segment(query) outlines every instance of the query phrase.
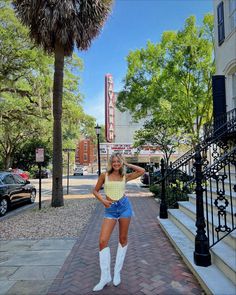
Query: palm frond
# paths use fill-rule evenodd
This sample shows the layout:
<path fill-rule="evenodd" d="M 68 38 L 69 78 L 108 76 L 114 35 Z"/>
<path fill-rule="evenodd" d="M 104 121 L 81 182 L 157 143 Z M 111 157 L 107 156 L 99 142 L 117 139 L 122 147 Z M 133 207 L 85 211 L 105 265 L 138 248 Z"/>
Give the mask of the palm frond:
<path fill-rule="evenodd" d="M 30 36 L 37 44 L 42 46 L 49 53 L 54 52 L 56 44 L 63 46 L 65 55 L 71 55 L 76 44 L 79 50 L 86 50 L 91 45 L 91 41 L 98 35 L 111 10 L 112 0 L 14 0 L 13 4 L 17 15 L 24 24 L 30 28 Z"/>

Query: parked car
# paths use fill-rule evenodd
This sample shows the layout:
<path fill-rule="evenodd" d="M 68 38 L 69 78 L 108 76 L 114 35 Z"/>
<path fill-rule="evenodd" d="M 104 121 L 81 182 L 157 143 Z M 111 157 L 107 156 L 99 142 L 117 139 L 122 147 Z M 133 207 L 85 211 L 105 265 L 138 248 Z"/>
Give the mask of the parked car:
<path fill-rule="evenodd" d="M 84 172 L 84 171 L 83 167 L 79 166 L 77 166 L 76 168 L 75 166 L 74 172 L 74 176 L 80 175 L 83 176 Z"/>
<path fill-rule="evenodd" d="M 17 168 L 13 168 L 15 169 L 12 169 L 9 171 L 17 174 L 21 176 L 24 180 L 28 180 L 29 178 L 29 173 L 26 171 L 22 171 L 24 170 Z"/>
<path fill-rule="evenodd" d="M 12 205 L 20 202 L 27 201 L 30 203 L 34 203 L 35 202 L 36 194 L 36 190 L 35 186 L 32 185 L 29 180 L 25 180 L 18 174 L 11 172 L 0 172 L 0 216 L 2 216 L 6 214 L 6 213 Z"/>
<path fill-rule="evenodd" d="M 104 167 L 101 168 L 101 173 L 106 173 L 107 171 L 108 170 Z M 99 174 L 99 170 L 97 170 L 96 173 Z"/>
<path fill-rule="evenodd" d="M 50 170 L 48 169 L 46 169 L 42 168 L 41 171 L 41 178 L 48 178 L 52 177 L 52 174 Z M 39 171 L 38 169 L 35 173 L 34 177 L 37 178 L 39 178 Z"/>
<path fill-rule="evenodd" d="M 173 176 L 174 180 L 176 178 L 180 180 L 185 182 L 189 181 L 194 177 L 192 176 L 191 176 L 179 169 L 177 169 Z M 149 185 L 149 172 L 145 172 L 141 177 L 140 180 L 143 184 L 148 185 Z M 158 170 L 153 173 L 152 182 L 156 182 L 162 178 L 161 172 L 162 171 Z M 168 172 L 169 173 L 171 170 L 168 171 Z"/>

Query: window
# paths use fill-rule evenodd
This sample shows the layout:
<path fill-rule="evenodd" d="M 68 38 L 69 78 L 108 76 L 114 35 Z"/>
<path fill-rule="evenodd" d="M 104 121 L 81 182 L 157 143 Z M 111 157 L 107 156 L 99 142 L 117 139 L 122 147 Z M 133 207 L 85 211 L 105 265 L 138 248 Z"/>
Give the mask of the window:
<path fill-rule="evenodd" d="M 233 105 L 235 109 L 236 107 L 236 71 L 234 74 L 233 72 L 232 79 L 232 95 Z"/>
<path fill-rule="evenodd" d="M 15 180 L 16 183 L 19 184 L 25 184 L 24 178 L 23 180 L 22 177 L 19 176 L 15 174 L 13 176 Z"/>
<path fill-rule="evenodd" d="M 230 32 L 234 30 L 236 27 L 236 0 L 230 0 L 229 5 L 229 20 Z"/>
<path fill-rule="evenodd" d="M 2 180 L 4 184 L 15 184 L 15 183 L 14 179 L 12 175 L 6 175 L 4 179 Z"/>
<path fill-rule="evenodd" d="M 87 159 L 87 154 L 84 154 L 84 160 L 86 163 Z"/>
<path fill-rule="evenodd" d="M 87 152 L 88 145 L 87 142 L 84 142 L 84 152 Z"/>
<path fill-rule="evenodd" d="M 218 44 L 221 45 L 224 41 L 225 37 L 224 20 L 224 9 L 223 2 L 222 2 L 218 5 L 217 9 L 217 13 L 218 29 Z"/>

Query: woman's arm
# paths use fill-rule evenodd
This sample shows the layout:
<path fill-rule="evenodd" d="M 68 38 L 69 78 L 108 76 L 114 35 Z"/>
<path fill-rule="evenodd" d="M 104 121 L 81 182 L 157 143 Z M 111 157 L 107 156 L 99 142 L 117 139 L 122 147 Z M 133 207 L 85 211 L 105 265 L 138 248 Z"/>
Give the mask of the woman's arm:
<path fill-rule="evenodd" d="M 125 166 L 135 171 L 126 175 L 126 181 L 129 181 L 135 179 L 139 177 L 145 173 L 145 169 L 136 165 L 131 164 L 127 163 L 123 158 L 123 162 Z"/>
<path fill-rule="evenodd" d="M 105 199 L 103 197 L 99 192 L 103 185 L 105 181 L 105 173 L 102 173 L 99 177 L 96 185 L 92 192 L 93 192 L 94 196 L 106 207 L 109 207 L 110 206 L 112 202 Z"/>

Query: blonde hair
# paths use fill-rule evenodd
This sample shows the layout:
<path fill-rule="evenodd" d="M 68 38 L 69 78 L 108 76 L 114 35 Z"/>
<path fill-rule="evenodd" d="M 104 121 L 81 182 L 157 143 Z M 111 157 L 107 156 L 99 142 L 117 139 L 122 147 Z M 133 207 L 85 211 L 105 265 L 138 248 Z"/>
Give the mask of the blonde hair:
<path fill-rule="evenodd" d="M 122 164 L 124 163 L 122 161 L 122 156 L 121 154 L 116 152 L 117 153 L 114 153 L 110 156 L 107 168 L 107 172 L 109 176 L 113 171 L 114 170 L 112 166 L 112 162 L 115 157 L 117 157 Z M 125 174 L 125 169 L 124 165 L 122 165 L 120 169 L 119 170 L 119 174 L 123 177 Z"/>

